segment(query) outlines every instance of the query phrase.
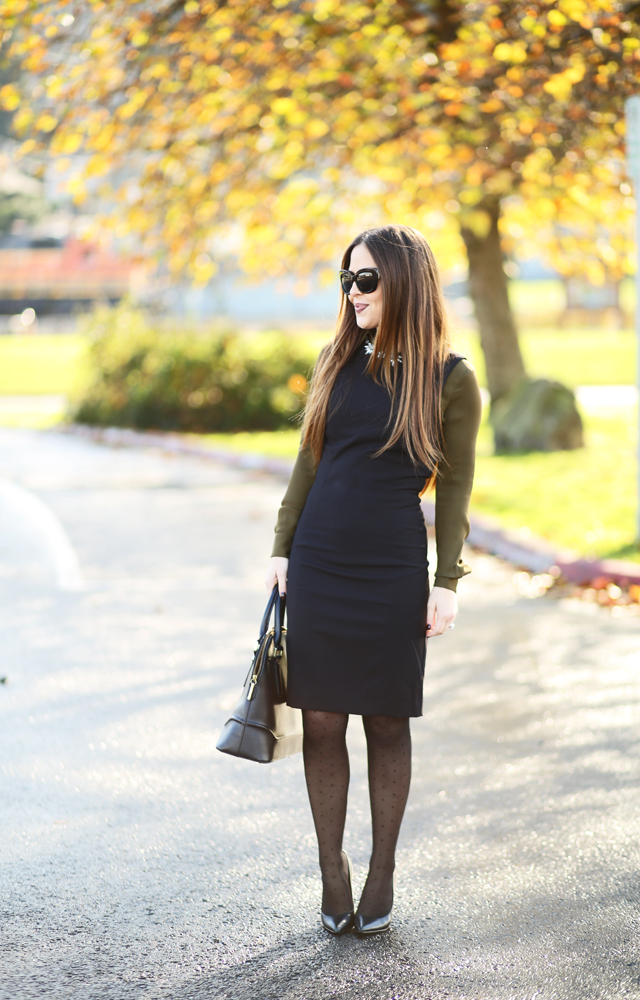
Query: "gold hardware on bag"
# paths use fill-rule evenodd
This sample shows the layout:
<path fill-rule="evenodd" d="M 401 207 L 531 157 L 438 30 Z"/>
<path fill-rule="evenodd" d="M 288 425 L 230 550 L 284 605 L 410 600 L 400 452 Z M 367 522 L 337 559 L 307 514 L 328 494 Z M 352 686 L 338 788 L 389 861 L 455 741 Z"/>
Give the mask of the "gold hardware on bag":
<path fill-rule="evenodd" d="M 258 674 L 257 672 L 252 675 L 249 689 L 247 695 L 247 701 L 252 700 L 254 690 L 257 683 L 258 678 Z"/>

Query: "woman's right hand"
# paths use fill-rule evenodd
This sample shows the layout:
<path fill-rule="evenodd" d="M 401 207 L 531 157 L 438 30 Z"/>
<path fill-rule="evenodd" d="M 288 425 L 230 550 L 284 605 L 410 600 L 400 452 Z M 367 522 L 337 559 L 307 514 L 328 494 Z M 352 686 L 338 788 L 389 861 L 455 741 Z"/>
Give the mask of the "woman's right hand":
<path fill-rule="evenodd" d="M 277 582 L 280 595 L 285 595 L 287 587 L 287 574 L 289 559 L 284 557 L 271 557 L 269 561 L 265 581 L 267 590 L 271 591 Z"/>

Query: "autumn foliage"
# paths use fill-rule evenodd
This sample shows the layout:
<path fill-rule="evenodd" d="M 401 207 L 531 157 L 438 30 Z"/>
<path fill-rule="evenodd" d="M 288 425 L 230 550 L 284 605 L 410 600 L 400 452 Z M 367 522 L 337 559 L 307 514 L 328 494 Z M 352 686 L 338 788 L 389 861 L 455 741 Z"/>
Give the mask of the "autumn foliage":
<path fill-rule="evenodd" d="M 287 267 L 310 268 L 335 258 L 337 227 L 343 231 L 386 217 L 416 225 L 439 241 L 447 263 L 462 250 L 456 234 L 460 223 L 481 231 L 487 224 L 482 201 L 496 195 L 503 203 L 505 246 L 546 247 L 565 271 L 575 270 L 578 252 L 584 269 L 595 279 L 630 268 L 627 218 L 632 205 L 624 177 L 622 99 L 638 85 L 640 38 L 635 7 L 606 0 L 512 3 L 425 3 L 339 0 L 233 0 L 229 3 L 110 0 L 41 2 L 16 0 L 0 3 L 6 53 L 24 65 L 23 86 L 6 85 L 0 95 L 4 107 L 15 111 L 15 128 L 29 153 L 45 145 L 62 161 L 82 151 L 90 157 L 72 182 L 77 200 L 90 199 L 106 185 L 117 190 L 123 209 L 118 225 L 138 234 L 148 249 L 165 251 L 174 269 L 191 265 L 201 281 L 211 276 L 216 257 L 234 249 L 247 267 L 277 273 Z"/>
<path fill-rule="evenodd" d="M 637 4 L 609 0 L 538 0 L 492 3 L 485 0 L 187 0 L 0 0 L 5 55 L 23 66 L 22 82 L 0 90 L 3 108 L 12 110 L 25 155 L 47 150 L 72 177 L 76 200 L 94 207 L 101 196 L 117 197 L 121 207 L 109 220 L 121 236 L 131 235 L 146 252 L 162 255 L 175 273 L 190 269 L 197 282 L 208 282 L 222 259 L 233 254 L 246 270 L 274 276 L 288 271 L 332 273 L 337 250 L 364 226 L 390 220 L 417 226 L 426 234 L 444 268 L 466 257 L 493 400 L 507 393 L 525 375 L 501 263 L 505 252 L 546 254 L 563 274 L 582 273 L 596 283 L 631 271 L 630 214 L 636 206 L 624 167 L 624 98 L 639 88 L 640 34 Z"/>

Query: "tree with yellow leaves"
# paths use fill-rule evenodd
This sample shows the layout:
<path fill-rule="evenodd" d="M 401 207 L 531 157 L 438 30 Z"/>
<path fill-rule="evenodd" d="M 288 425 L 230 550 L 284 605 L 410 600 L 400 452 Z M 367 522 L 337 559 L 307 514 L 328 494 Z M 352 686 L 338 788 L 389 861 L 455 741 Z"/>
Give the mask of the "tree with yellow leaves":
<path fill-rule="evenodd" d="M 219 251 L 233 249 L 246 269 L 276 274 L 328 266 L 344 238 L 366 225 L 391 219 L 419 227 L 448 261 L 465 253 L 493 402 L 508 394 L 525 374 L 508 297 L 502 256 L 517 248 L 544 251 L 564 273 L 585 271 L 594 281 L 631 270 L 629 216 L 634 204 L 624 177 L 623 99 L 637 88 L 640 75 L 640 32 L 636 4 L 605 0 L 539 0 L 492 3 L 485 0 L 195 0 L 8 0 L 0 3 L 5 49 L 24 66 L 23 84 L 0 89 L 1 106 L 14 112 L 14 127 L 28 153 L 44 147 L 64 165 L 73 154 L 84 153 L 84 168 L 74 182 L 78 201 L 110 185 L 121 199 L 120 229 L 137 233 L 147 249 L 162 252 L 175 272 L 191 267 L 198 282 L 211 278 Z"/>

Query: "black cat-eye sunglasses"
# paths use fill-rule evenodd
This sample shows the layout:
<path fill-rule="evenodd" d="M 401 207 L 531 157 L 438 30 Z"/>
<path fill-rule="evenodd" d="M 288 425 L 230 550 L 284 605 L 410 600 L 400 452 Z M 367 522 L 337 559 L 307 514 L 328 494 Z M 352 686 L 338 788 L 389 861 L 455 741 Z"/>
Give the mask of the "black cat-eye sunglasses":
<path fill-rule="evenodd" d="M 355 281 L 358 291 L 364 294 L 371 293 L 376 290 L 380 277 L 380 271 L 376 268 L 364 268 L 354 273 L 348 270 L 342 270 L 339 272 L 340 276 L 341 285 L 345 295 L 349 294 Z"/>

